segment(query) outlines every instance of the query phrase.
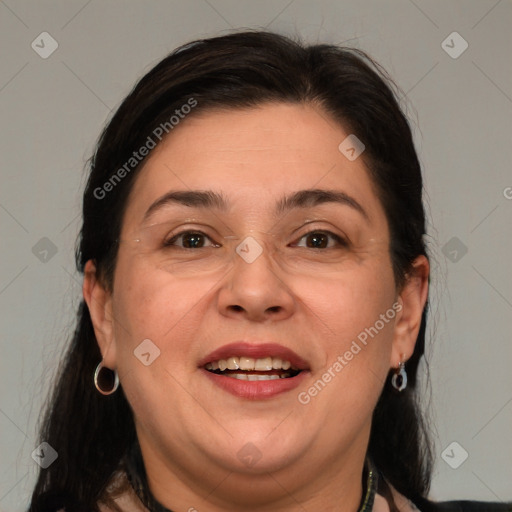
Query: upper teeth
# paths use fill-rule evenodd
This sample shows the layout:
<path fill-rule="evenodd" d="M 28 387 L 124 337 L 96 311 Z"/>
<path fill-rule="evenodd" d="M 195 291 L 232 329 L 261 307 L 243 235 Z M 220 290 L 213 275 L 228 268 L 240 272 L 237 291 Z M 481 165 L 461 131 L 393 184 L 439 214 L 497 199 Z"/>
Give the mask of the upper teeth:
<path fill-rule="evenodd" d="M 291 365 L 290 361 L 284 360 L 278 357 L 254 358 L 233 356 L 226 359 L 222 359 L 206 364 L 205 367 L 208 370 L 241 370 L 249 371 L 253 370 L 258 371 L 283 370 L 287 370 L 291 368 L 297 370 Z"/>

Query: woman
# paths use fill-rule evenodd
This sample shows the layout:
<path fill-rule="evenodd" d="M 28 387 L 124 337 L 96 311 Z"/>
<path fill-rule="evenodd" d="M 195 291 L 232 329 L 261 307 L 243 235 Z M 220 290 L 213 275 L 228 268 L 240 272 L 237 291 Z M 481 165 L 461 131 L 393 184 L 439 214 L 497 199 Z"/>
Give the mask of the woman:
<path fill-rule="evenodd" d="M 77 254 L 78 269 L 84 273 L 83 300 L 78 313 L 78 324 L 41 431 L 41 439 L 55 449 L 59 457 L 39 475 L 30 510 L 270 511 L 313 510 L 359 511 L 510 510 L 509 505 L 460 502 L 435 504 L 427 500 L 433 458 L 416 388 L 418 362 L 423 354 L 427 314 L 429 263 L 423 239 L 425 232 L 421 173 L 409 127 L 385 75 L 363 52 L 324 45 L 305 46 L 269 32 L 246 32 L 195 42 L 178 49 L 143 77 L 118 110 L 100 137 L 84 196 L 83 223 Z"/>

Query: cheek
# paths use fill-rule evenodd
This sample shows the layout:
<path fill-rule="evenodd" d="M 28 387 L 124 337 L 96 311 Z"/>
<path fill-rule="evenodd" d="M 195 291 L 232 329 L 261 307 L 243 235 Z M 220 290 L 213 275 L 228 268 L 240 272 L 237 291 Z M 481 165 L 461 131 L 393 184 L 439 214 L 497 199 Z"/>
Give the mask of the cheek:
<path fill-rule="evenodd" d="M 205 279 L 198 282 L 178 278 L 165 271 L 148 267 L 136 261 L 126 265 L 121 259 L 116 269 L 117 280 L 114 289 L 114 315 L 119 327 L 116 331 L 119 350 L 132 350 L 143 340 L 149 338 L 162 350 L 168 350 L 177 345 L 172 340 L 188 338 L 198 325 L 196 318 L 204 306 L 207 291 L 213 285 Z M 183 350 L 183 343 L 177 349 Z"/>
<path fill-rule="evenodd" d="M 189 280 L 178 279 L 164 271 L 146 267 L 135 260 L 124 262 L 120 260 L 116 268 L 116 279 L 114 289 L 114 312 L 116 323 L 116 348 L 118 368 L 123 388 L 129 402 L 135 411 L 137 420 L 142 426 L 150 431 L 161 429 L 158 423 L 162 417 L 168 422 L 166 428 L 176 432 L 180 431 L 180 402 L 187 404 L 187 394 L 182 384 L 189 378 L 190 368 L 195 369 L 194 354 L 205 306 L 208 301 L 207 292 L 213 285 L 209 282 L 193 283 Z M 150 362 L 147 366 L 135 356 L 139 346 L 147 338 L 161 351 L 155 359 L 152 345 L 143 350 L 150 352 Z"/>
<path fill-rule="evenodd" d="M 315 322 L 321 332 L 318 341 L 323 353 L 322 367 L 316 368 L 315 377 L 310 387 L 302 390 L 301 403 L 308 402 L 309 415 L 321 417 L 326 432 L 332 432 L 332 436 L 338 436 L 342 430 L 348 436 L 352 435 L 371 415 L 388 374 L 395 313 L 393 306 L 395 295 L 394 279 L 391 272 L 382 272 L 383 265 L 376 265 L 327 279 L 308 279 L 299 284 L 303 291 L 302 295 L 311 317 L 309 323 Z M 381 319 L 384 314 L 385 321 Z"/>
<path fill-rule="evenodd" d="M 386 317 L 387 321 L 382 324 L 381 316 L 391 309 L 396 296 L 396 290 L 390 264 L 382 257 L 368 261 L 359 266 L 354 265 L 348 270 L 337 274 L 308 276 L 296 281 L 294 288 L 298 295 L 317 320 L 323 327 L 322 331 L 325 336 L 325 343 L 330 354 L 334 350 L 342 350 L 360 335 L 377 323 L 380 338 L 391 339 L 393 320 Z"/>

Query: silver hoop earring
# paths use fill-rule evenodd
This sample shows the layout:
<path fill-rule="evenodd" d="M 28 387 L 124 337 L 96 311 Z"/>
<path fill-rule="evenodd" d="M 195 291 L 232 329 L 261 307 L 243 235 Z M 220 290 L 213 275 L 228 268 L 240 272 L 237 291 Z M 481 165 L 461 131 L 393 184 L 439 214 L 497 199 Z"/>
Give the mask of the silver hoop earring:
<path fill-rule="evenodd" d="M 103 366 L 102 360 L 97 366 L 94 375 L 94 384 L 97 390 L 103 395 L 110 395 L 114 393 L 117 389 L 119 385 L 119 381 L 118 374 L 116 370 L 112 370 L 108 368 Z M 99 385 L 99 380 L 103 382 L 103 384 L 107 383 L 111 383 L 111 389 L 106 390 Z M 110 377 L 101 376 L 100 373 L 102 369 L 108 370 L 112 375 L 108 376 Z"/>
<path fill-rule="evenodd" d="M 405 370 L 405 362 L 401 361 L 395 373 L 392 378 L 391 383 L 396 390 L 400 392 L 404 390 L 407 386 L 407 374 Z"/>

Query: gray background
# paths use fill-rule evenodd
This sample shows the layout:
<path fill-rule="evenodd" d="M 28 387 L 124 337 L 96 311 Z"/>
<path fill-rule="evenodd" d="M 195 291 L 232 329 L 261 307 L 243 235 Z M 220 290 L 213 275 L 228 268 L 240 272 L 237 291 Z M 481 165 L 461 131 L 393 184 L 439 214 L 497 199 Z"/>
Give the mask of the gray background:
<path fill-rule="evenodd" d="M 73 251 L 79 224 L 80 195 L 84 182 L 84 166 L 105 121 L 141 75 L 178 44 L 242 27 L 264 27 L 291 35 L 299 34 L 309 41 L 344 43 L 366 50 L 386 67 L 402 88 L 424 170 L 430 228 L 428 241 L 433 263 L 432 306 L 429 351 L 431 382 L 431 402 L 437 458 L 432 494 L 436 499 L 463 498 L 502 500 L 512 499 L 512 371 L 511 316 L 512 311 L 511 244 L 512 180 L 511 166 L 512 84 L 512 3 L 508 0 L 454 1 L 398 0 L 394 1 L 216 0 L 168 1 L 30 1 L 0 0 L 0 151 L 1 181 L 0 204 L 1 265 L 0 276 L 1 346 L 0 373 L 0 511 L 21 511 L 26 506 L 37 467 L 30 454 L 36 447 L 36 424 L 42 402 L 72 328 L 81 290 L 81 278 L 74 272 Z M 58 42 L 58 49 L 45 60 L 30 45 L 45 30 Z M 457 58 L 450 57 L 441 43 L 456 30 L 470 46 Z M 461 49 L 461 41 L 451 38 L 445 44 L 452 53 Z M 464 449 L 469 456 L 461 465 Z"/>

